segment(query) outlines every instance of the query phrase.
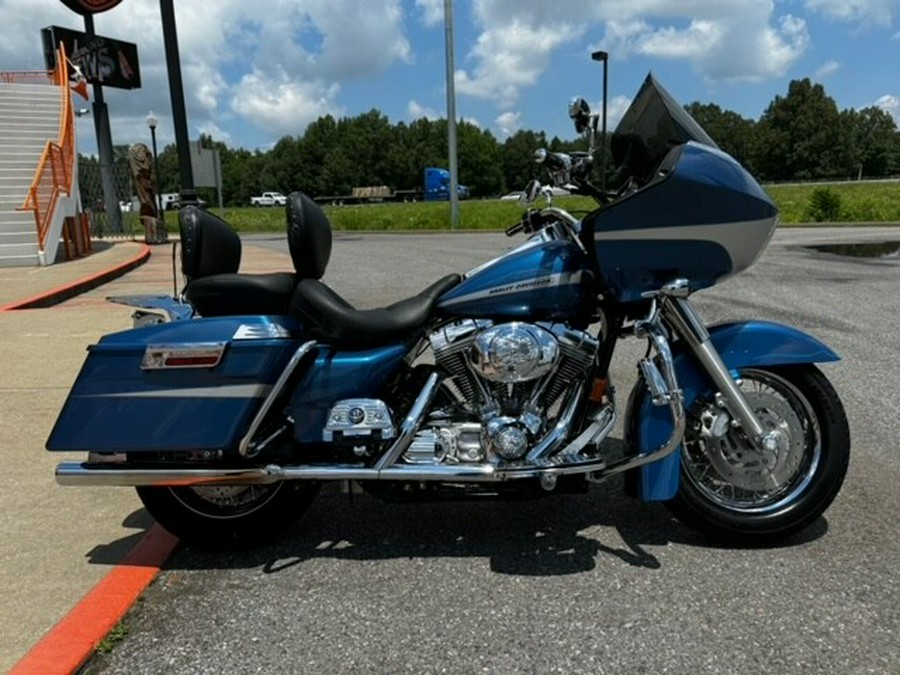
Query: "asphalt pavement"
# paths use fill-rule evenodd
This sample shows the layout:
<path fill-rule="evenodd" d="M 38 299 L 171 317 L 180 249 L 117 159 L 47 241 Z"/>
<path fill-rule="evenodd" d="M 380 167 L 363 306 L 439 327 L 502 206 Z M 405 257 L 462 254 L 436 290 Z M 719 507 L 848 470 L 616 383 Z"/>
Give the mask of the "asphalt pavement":
<path fill-rule="evenodd" d="M 808 250 L 805 244 L 900 240 L 900 228 L 780 229 L 760 262 L 745 274 L 697 297 L 706 319 L 763 318 L 790 323 L 816 335 L 842 353 L 845 361 L 825 368 L 847 405 L 855 447 L 846 486 L 826 516 L 784 548 L 745 552 L 716 547 L 671 520 L 663 508 L 622 501 L 613 482 L 582 495 L 515 504 L 384 505 L 364 495 L 325 494 L 285 540 L 253 552 L 218 557 L 180 547 L 124 623 L 129 632 L 109 655 L 93 657 L 85 671 L 106 673 L 333 672 L 674 672 L 900 673 L 900 586 L 895 569 L 900 557 L 900 459 L 896 456 L 900 317 L 896 311 L 900 267 L 896 260 L 859 260 Z M 46 268 L 0 268 L 0 345 L 4 363 L 0 394 L 0 444 L 8 460 L 0 484 L 0 669 L 8 669 L 139 543 L 153 523 L 128 488 L 60 488 L 52 477 L 56 462 L 73 458 L 45 452 L 44 442 L 91 341 L 130 325 L 130 309 L 104 301 L 106 296 L 170 292 L 178 285 L 170 246 L 98 241 L 93 255 Z M 463 271 L 502 252 L 511 242 L 498 234 L 459 233 L 435 235 L 338 235 L 326 281 L 359 306 L 376 306 L 416 292 L 446 271 Z M 246 237 L 243 271 L 257 272 L 291 268 L 281 236 Z M 68 299 L 45 310 L 8 308 L 66 288 Z M 618 377 L 623 397 L 634 360 L 622 360 Z M 98 283 L 98 275 L 132 264 L 133 270 Z M 71 289 L 86 279 L 92 288 L 76 294 Z"/>

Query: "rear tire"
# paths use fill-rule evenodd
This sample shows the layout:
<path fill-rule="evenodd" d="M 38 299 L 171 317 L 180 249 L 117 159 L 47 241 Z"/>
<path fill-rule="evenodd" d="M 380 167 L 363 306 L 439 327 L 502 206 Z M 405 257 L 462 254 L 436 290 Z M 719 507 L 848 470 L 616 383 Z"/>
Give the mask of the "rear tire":
<path fill-rule="evenodd" d="M 739 428 L 723 424 L 722 411 L 710 400 L 700 402 L 691 409 L 682 449 L 680 491 L 667 505 L 681 521 L 719 540 L 746 546 L 772 545 L 804 529 L 821 515 L 839 492 L 848 468 L 850 449 L 850 433 L 844 409 L 836 393 L 824 375 L 814 365 L 740 370 L 742 389 L 766 429 L 780 431 L 778 449 L 767 453 L 754 447 Z"/>
<path fill-rule="evenodd" d="M 136 487 L 137 493 L 150 514 L 166 529 L 187 543 L 203 548 L 220 549 L 244 549 L 259 545 L 274 538 L 297 520 L 311 504 L 319 489 L 319 484 L 305 481 L 283 481 L 264 485 L 225 485 L 186 487 Z"/>

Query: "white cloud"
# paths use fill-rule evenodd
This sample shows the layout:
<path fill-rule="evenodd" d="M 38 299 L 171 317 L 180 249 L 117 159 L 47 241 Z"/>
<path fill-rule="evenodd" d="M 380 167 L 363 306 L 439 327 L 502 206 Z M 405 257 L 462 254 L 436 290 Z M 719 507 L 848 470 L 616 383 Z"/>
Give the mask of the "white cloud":
<path fill-rule="evenodd" d="M 784 75 L 810 47 L 809 27 L 800 14 L 817 13 L 838 21 L 889 26 L 900 0 L 678 0 L 568 0 L 564 6 L 544 0 L 457 0 L 457 92 L 496 103 L 496 115 L 517 109 L 522 92 L 539 84 L 556 54 L 569 48 L 584 53 L 588 39 L 616 59 L 640 57 L 661 61 L 689 63 L 696 74 L 710 83 L 725 81 L 758 81 Z M 241 123 L 255 142 L 264 142 L 267 135 L 301 132 L 318 114 L 343 112 L 338 96 L 347 96 L 348 81 L 377 78 L 398 64 L 413 64 L 414 55 L 407 31 L 443 25 L 443 0 L 188 0 L 175 3 L 185 93 L 192 136 L 198 130 L 231 131 L 238 143 L 245 142 L 235 123 Z M 160 112 L 159 144 L 171 143 L 172 129 L 165 60 L 158 0 L 131 0 L 95 17 L 97 33 L 138 44 L 143 86 L 135 91 L 106 89 L 116 143 L 147 136 L 143 119 L 150 108 Z M 44 68 L 38 36 L 41 27 L 54 24 L 81 30 L 81 19 L 57 1 L 0 0 L 0 25 L 4 25 L 4 38 L 0 43 L 0 66 L 10 70 Z M 405 93 L 408 115 L 443 116 L 410 98 L 425 96 L 416 90 Z M 461 40 L 473 23 L 477 33 L 468 41 Z M 434 79 L 415 85 L 422 88 L 436 87 Z M 819 77 L 828 76 L 830 64 L 823 64 Z M 487 122 L 494 114 L 478 112 Z M 91 128 L 84 120 L 78 127 Z"/>
<path fill-rule="evenodd" d="M 784 74 L 789 68 L 808 48 L 809 38 L 804 20 L 790 15 L 780 17 L 777 28 L 771 26 L 771 7 L 765 7 L 763 2 L 745 6 L 742 12 L 726 15 L 721 12 L 709 12 L 710 18 L 693 18 L 684 29 L 673 26 L 655 27 L 646 20 L 633 18 L 607 20 L 605 39 L 597 46 L 623 57 L 634 54 L 672 60 L 679 59 L 688 60 L 698 72 L 712 80 L 741 81 L 757 81 Z"/>
<path fill-rule="evenodd" d="M 403 14 L 400 0 L 308 0 L 302 3 L 288 1 L 290 5 L 299 5 L 306 8 L 308 18 L 321 34 L 321 48 L 315 59 L 315 74 L 326 79 L 339 79 L 368 77 L 381 72 L 396 61 L 408 61 L 411 56 L 411 50 L 403 31 Z M 266 24 L 279 24 L 275 21 Z"/>
<path fill-rule="evenodd" d="M 710 80 L 739 81 L 758 81 L 784 75 L 809 47 L 809 37 L 805 20 L 791 15 L 777 15 L 775 0 L 686 0 L 676 3 L 666 0 L 570 0 L 561 14 L 559 5 L 540 0 L 474 0 L 474 16 L 481 33 L 466 58 L 474 64 L 457 71 L 457 87 L 461 94 L 496 100 L 500 108 L 508 107 L 516 101 L 522 89 L 535 85 L 548 66 L 554 50 L 581 39 L 590 26 L 605 26 L 603 40 L 593 46 L 622 58 L 635 54 L 660 59 L 689 61 L 699 74 Z M 421 7 L 432 4 L 432 0 L 418 0 Z"/>
<path fill-rule="evenodd" d="M 477 63 L 470 73 L 465 70 L 457 70 L 455 76 L 456 85 L 458 93 L 495 100 L 499 106 L 505 107 L 515 102 L 521 88 L 534 85 L 543 71 L 547 68 L 550 56 L 557 47 L 581 35 L 584 29 L 560 23 L 553 27 L 531 27 L 514 18 L 502 25 L 490 28 L 482 32 L 469 57 Z"/>
<path fill-rule="evenodd" d="M 193 0 L 175 3 L 177 29 L 185 98 L 192 135 L 199 129 L 220 128 L 223 115 L 242 115 L 247 126 L 268 133 L 301 133 L 314 112 L 334 112 L 339 83 L 357 79 L 377 77 L 393 64 L 409 62 L 413 55 L 404 29 L 403 0 Z M 144 117 L 149 109 L 164 111 L 170 107 L 160 14 L 158 0 L 131 0 L 95 17 L 96 33 L 139 45 L 142 89 L 131 91 L 105 89 L 111 110 L 114 142 L 123 142 L 138 130 L 133 121 Z M 43 69 L 39 29 L 52 24 L 83 31 L 80 18 L 58 2 L 36 3 L 32 0 L 0 0 L 0 25 L 4 25 L 4 38 L 0 43 L 0 63 L 5 70 Z M 173 130 L 169 116 L 160 112 L 159 143 L 171 143 Z"/>
<path fill-rule="evenodd" d="M 829 60 L 817 69 L 814 74 L 816 79 L 820 80 L 829 77 L 837 72 L 840 68 L 841 64 L 837 61 L 833 60 Z"/>
<path fill-rule="evenodd" d="M 421 11 L 423 23 L 428 27 L 432 27 L 444 21 L 444 4 L 443 0 L 416 0 L 415 5 Z"/>
<path fill-rule="evenodd" d="M 499 132 L 501 139 L 511 136 L 521 129 L 521 112 L 508 111 L 499 115 L 495 120 L 495 124 Z"/>
<path fill-rule="evenodd" d="M 339 116 L 343 113 L 335 99 L 340 87 L 336 84 L 329 85 L 319 82 L 298 82 L 290 80 L 285 76 L 273 79 L 256 71 L 243 77 L 231 106 L 237 114 L 247 119 L 251 119 L 260 126 L 281 135 L 301 135 L 308 125 L 319 117 L 328 114 Z"/>
<path fill-rule="evenodd" d="M 874 105 L 879 108 L 891 114 L 899 125 L 900 123 L 900 97 L 893 95 L 884 95 L 877 100 Z"/>
<path fill-rule="evenodd" d="M 408 119 L 413 120 L 424 118 L 431 120 L 436 120 L 445 116 L 432 108 L 427 107 L 420 104 L 414 100 L 410 100 L 407 105 L 407 115 Z"/>
<path fill-rule="evenodd" d="M 643 38 L 639 47 L 639 51 L 644 54 L 663 58 L 676 59 L 694 59 L 701 58 L 710 48 L 714 48 L 721 42 L 723 35 L 723 27 L 719 24 L 704 20 L 694 20 L 686 29 L 680 30 L 673 27 L 667 27 L 647 33 Z"/>
<path fill-rule="evenodd" d="M 891 26 L 893 14 L 896 3 L 892 0 L 806 0 L 805 6 L 808 10 L 820 12 L 828 17 L 836 20 L 862 24 L 869 24 L 883 26 Z"/>

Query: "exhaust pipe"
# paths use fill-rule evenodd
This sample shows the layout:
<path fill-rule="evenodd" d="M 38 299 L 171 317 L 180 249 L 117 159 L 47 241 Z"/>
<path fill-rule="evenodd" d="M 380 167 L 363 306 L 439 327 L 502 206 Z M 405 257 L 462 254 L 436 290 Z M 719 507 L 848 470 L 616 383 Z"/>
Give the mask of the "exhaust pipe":
<path fill-rule="evenodd" d="M 491 483 L 523 479 L 551 479 L 561 475 L 588 474 L 595 480 L 662 458 L 673 450 L 677 444 L 671 443 L 654 452 L 650 452 L 609 465 L 601 458 L 562 451 L 553 457 L 519 465 L 497 466 L 488 464 L 448 465 L 396 464 L 383 469 L 344 465 L 270 465 L 244 469 L 162 469 L 132 468 L 125 465 L 67 462 L 60 463 L 56 470 L 56 481 L 62 486 L 141 486 L 174 487 L 238 484 L 267 484 L 285 480 L 333 481 L 342 480 L 382 480 L 436 482 Z"/>

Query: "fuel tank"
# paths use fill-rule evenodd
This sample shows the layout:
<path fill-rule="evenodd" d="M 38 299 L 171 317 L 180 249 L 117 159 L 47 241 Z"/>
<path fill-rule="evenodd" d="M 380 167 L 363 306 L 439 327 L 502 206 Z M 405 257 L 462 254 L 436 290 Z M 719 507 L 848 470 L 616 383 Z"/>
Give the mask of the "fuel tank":
<path fill-rule="evenodd" d="M 544 240 L 536 238 L 504 255 L 468 273 L 461 283 L 442 296 L 437 305 L 438 312 L 445 317 L 494 318 L 541 320 L 564 320 L 578 315 L 591 299 L 593 286 L 587 258 L 574 243 L 563 240 Z"/>

